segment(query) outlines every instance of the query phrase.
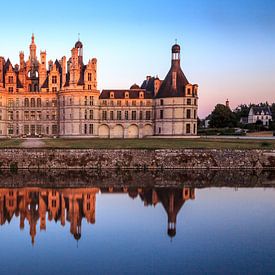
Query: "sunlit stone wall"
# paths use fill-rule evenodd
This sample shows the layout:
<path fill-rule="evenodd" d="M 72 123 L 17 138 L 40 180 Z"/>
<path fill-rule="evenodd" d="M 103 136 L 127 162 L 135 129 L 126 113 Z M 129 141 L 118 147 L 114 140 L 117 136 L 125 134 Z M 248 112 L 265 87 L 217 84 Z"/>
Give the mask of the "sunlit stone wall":
<path fill-rule="evenodd" d="M 155 169 L 211 169 L 248 169 L 275 168 L 275 150 L 238 150 L 188 149 L 172 150 L 168 149 L 154 150 L 138 149 L 140 150 L 128 149 L 40 149 L 0 149 L 0 169 L 11 169 L 15 170 L 23 168 L 26 169 L 47 169 L 52 168 L 81 169 L 85 168 L 90 169 L 134 169 L 138 170 Z"/>

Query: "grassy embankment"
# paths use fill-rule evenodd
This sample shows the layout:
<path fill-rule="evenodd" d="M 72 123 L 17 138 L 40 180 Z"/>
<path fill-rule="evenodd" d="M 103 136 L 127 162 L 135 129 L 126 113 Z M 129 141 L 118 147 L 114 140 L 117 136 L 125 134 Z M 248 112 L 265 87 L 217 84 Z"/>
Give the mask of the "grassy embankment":
<path fill-rule="evenodd" d="M 198 139 L 151 139 L 146 139 L 78 139 L 48 139 L 44 140 L 47 147 L 60 148 L 77 148 L 114 149 L 127 148 L 150 149 L 177 149 L 184 148 L 225 149 L 275 149 L 275 140 L 257 140 L 223 139 L 206 139 L 202 138 Z"/>
<path fill-rule="evenodd" d="M 56 139 L 40 139 L 45 144 L 44 148 L 80 148 L 111 149 L 121 149 L 125 148 L 144 149 L 175 149 L 186 148 L 209 149 L 275 149 L 275 140 L 260 140 L 238 139 L 217 139 L 219 138 L 212 139 L 208 138 L 192 139 L 121 139 L 67 139 L 60 138 Z M 0 142 L 0 148 L 22 148 L 21 144 L 25 140 L 21 139 L 2 139 Z"/>

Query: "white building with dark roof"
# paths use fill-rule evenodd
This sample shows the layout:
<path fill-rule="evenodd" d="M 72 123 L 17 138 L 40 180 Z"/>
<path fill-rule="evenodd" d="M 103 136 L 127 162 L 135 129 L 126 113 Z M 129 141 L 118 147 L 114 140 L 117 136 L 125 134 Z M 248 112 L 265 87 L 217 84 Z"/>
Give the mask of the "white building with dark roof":
<path fill-rule="evenodd" d="M 248 119 L 248 124 L 252 124 L 257 122 L 258 121 L 262 121 L 263 125 L 265 126 L 269 126 L 269 122 L 272 121 L 272 114 L 271 110 L 269 106 L 253 106 L 255 107 L 251 107 L 249 112 Z"/>

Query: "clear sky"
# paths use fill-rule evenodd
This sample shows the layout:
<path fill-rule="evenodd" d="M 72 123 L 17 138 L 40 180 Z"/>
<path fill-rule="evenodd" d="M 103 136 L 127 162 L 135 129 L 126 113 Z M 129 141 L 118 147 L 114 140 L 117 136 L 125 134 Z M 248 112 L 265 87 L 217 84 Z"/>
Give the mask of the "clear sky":
<path fill-rule="evenodd" d="M 128 88 L 134 83 L 141 84 L 146 75 L 157 75 L 163 79 L 170 68 L 170 49 L 176 37 L 182 49 L 182 67 L 189 81 L 199 85 L 200 100 L 199 117 L 205 117 L 217 103 L 224 103 L 228 97 L 232 109 L 241 103 L 275 102 L 275 0 L 136 0 L 128 1 L 124 0 L 68 1 L 59 0 L 37 1 L 20 1 L 14 0 L 1 3 L 1 15 L 0 19 L 1 31 L 0 56 L 9 57 L 14 65 L 19 62 L 18 54 L 21 49 L 27 54 L 32 32 L 35 34 L 38 51 L 46 49 L 48 59 L 58 59 L 64 55 L 69 57 L 71 49 L 80 34 L 80 38 L 84 45 L 84 61 L 95 56 L 98 60 L 98 88 Z"/>

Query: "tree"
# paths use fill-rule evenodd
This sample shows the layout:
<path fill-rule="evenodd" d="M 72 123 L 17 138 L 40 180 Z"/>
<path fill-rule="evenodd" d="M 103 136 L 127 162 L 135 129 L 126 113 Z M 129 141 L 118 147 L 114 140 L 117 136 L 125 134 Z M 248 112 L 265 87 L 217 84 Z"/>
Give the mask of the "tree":
<path fill-rule="evenodd" d="M 237 124 L 237 119 L 235 114 L 229 108 L 222 104 L 217 104 L 211 114 L 211 118 L 209 122 L 210 127 L 216 128 L 235 127 Z"/>
<path fill-rule="evenodd" d="M 250 105 L 242 104 L 238 106 L 234 111 L 234 113 L 236 117 L 237 121 L 241 121 L 239 120 L 243 117 L 248 117 L 249 112 L 251 107 L 251 103 Z"/>

